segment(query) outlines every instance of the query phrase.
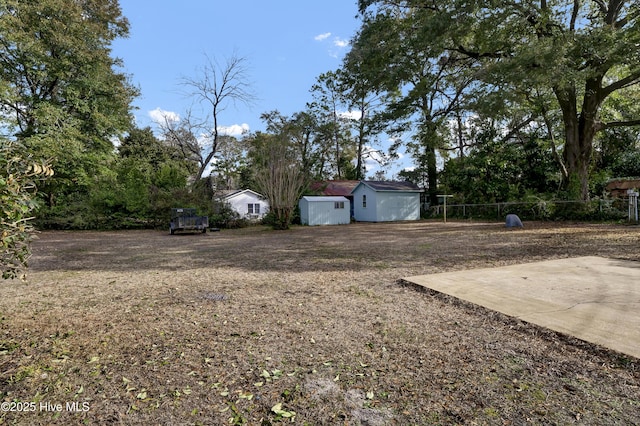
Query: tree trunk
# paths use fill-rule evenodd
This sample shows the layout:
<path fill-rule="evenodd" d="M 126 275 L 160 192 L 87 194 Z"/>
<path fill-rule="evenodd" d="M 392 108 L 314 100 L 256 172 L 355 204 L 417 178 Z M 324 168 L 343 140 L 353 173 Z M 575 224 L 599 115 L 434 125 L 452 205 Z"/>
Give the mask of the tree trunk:
<path fill-rule="evenodd" d="M 595 78 L 587 81 L 581 112 L 578 112 L 576 91 L 575 87 L 559 88 L 553 89 L 562 111 L 565 134 L 565 143 L 563 153 L 563 158 L 568 176 L 563 186 L 571 198 L 579 199 L 585 201 L 589 200 L 589 174 L 593 151 L 593 144 L 597 128 L 597 117 L 603 97 L 601 93 L 601 78 Z"/>

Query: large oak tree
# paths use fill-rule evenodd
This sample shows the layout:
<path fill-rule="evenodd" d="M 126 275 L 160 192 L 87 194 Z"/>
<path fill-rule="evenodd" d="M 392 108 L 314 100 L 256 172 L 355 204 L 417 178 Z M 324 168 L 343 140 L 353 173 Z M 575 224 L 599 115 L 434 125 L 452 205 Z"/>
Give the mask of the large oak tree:
<path fill-rule="evenodd" d="M 442 63 L 453 57 L 467 59 L 468 74 L 477 82 L 473 87 L 489 94 L 499 94 L 507 100 L 536 88 L 537 93 L 546 93 L 554 99 L 551 107 L 557 110 L 562 123 L 562 132 L 558 139 L 562 154 L 558 156 L 565 179 L 565 186 L 572 195 L 584 199 L 588 199 L 588 179 L 596 137 L 603 129 L 640 124 L 637 117 L 624 120 L 604 121 L 600 111 L 610 95 L 640 84 L 640 5 L 635 1 L 612 0 L 571 1 L 553 0 L 499 1 L 493 0 L 359 0 L 360 9 L 365 18 L 365 25 L 381 16 L 392 16 L 400 24 L 411 21 L 413 35 L 409 40 L 422 39 L 424 49 L 435 63 Z M 532 112 L 541 121 L 551 116 L 551 111 L 542 108 Z M 399 65 L 394 56 L 380 59 Z"/>
<path fill-rule="evenodd" d="M 116 38 L 128 36 L 129 22 L 123 17 L 117 0 L 4 0 L 0 6 L 0 111 L 5 128 L 13 129 L 10 136 L 22 142 L 34 155 L 49 159 L 57 173 L 43 188 L 49 195 L 49 205 L 55 204 L 55 195 L 80 190 L 104 157 L 113 155 L 112 139 L 128 129 L 132 120 L 130 103 L 138 91 L 129 84 L 127 76 L 119 70 L 120 61 L 111 56 L 111 44 Z"/>

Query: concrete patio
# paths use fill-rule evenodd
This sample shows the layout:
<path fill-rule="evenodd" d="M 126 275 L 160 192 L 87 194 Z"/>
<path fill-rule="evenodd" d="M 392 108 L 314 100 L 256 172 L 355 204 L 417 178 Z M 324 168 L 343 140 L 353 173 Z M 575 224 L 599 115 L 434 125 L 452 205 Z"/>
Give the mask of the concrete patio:
<path fill-rule="evenodd" d="M 461 271 L 403 278 L 408 282 L 476 304 L 495 311 L 629 355 L 640 359 L 640 263 L 636 262 L 595 257 L 578 257 L 501 267 Z"/>

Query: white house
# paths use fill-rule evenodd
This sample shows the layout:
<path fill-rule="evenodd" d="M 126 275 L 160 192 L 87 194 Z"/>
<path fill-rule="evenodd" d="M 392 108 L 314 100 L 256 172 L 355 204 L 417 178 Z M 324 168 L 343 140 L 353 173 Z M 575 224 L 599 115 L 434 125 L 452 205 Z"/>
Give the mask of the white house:
<path fill-rule="evenodd" d="M 423 191 L 415 184 L 408 182 L 374 181 L 361 181 L 352 191 L 354 203 L 354 217 L 356 221 L 371 222 L 418 220 L 420 217 L 420 193 Z"/>
<path fill-rule="evenodd" d="M 238 213 L 241 218 L 252 220 L 257 220 L 262 219 L 269 209 L 269 203 L 262 195 L 249 189 L 233 191 L 221 197 L 221 201 L 228 203 L 235 212 Z"/>
<path fill-rule="evenodd" d="M 340 196 L 303 196 L 299 202 L 301 221 L 303 225 L 327 225 L 350 224 L 350 202 L 346 197 Z"/>

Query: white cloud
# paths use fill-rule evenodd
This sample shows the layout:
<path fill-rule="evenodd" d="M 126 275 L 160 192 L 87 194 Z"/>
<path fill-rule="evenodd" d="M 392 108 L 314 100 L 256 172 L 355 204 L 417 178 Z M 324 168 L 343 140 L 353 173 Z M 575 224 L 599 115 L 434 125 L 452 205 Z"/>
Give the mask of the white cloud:
<path fill-rule="evenodd" d="M 361 119 L 362 115 L 361 111 L 345 111 L 343 112 L 339 112 L 338 115 L 339 117 L 343 118 L 357 121 Z"/>
<path fill-rule="evenodd" d="M 331 47 L 330 47 L 328 52 L 330 56 L 335 58 L 339 58 L 343 52 L 348 47 L 350 43 L 348 39 L 344 39 L 337 36 L 335 36 L 329 41 L 332 36 L 332 32 L 328 32 L 314 36 L 314 40 L 318 42 L 329 42 Z"/>
<path fill-rule="evenodd" d="M 160 107 L 148 112 L 149 117 L 157 124 L 164 125 L 168 122 L 175 123 L 179 122 L 180 118 L 179 114 L 171 111 L 162 110 Z"/>
<path fill-rule="evenodd" d="M 116 147 L 116 148 L 120 146 L 120 139 L 118 137 L 114 136 L 110 138 L 110 140 L 114 147 Z"/>
<path fill-rule="evenodd" d="M 340 39 L 339 37 L 335 37 L 333 41 L 334 46 L 340 48 L 345 48 L 349 45 L 349 41 L 345 39 Z"/>
<path fill-rule="evenodd" d="M 240 136 L 250 131 L 250 127 L 246 122 L 241 124 L 236 124 L 229 126 L 218 126 L 218 132 L 223 135 L 234 136 Z"/>
<path fill-rule="evenodd" d="M 349 41 L 345 39 L 342 39 L 338 37 L 334 37 L 332 44 L 332 46 L 329 50 L 329 55 L 334 58 L 338 59 L 349 46 Z"/>
<path fill-rule="evenodd" d="M 327 33 L 320 34 L 314 37 L 314 40 L 319 41 L 323 41 L 331 36 L 331 32 L 327 32 Z"/>

